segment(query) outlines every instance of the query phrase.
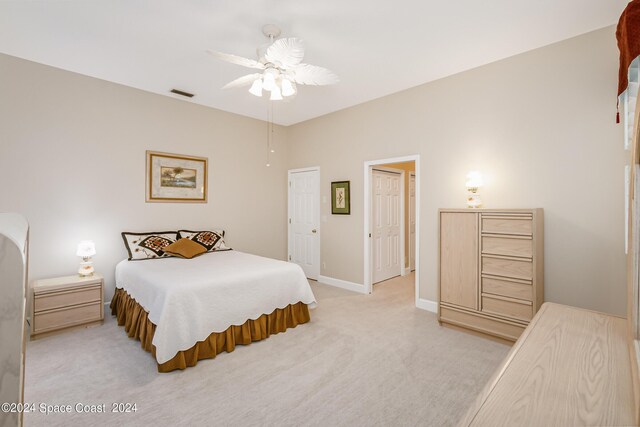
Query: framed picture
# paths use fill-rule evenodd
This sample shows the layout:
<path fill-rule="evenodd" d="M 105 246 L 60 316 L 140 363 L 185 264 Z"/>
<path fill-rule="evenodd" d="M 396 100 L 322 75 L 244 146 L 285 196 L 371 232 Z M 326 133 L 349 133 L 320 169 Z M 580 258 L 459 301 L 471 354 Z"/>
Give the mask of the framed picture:
<path fill-rule="evenodd" d="M 174 202 L 207 203 L 207 174 L 208 158 L 183 155 L 150 151 L 146 151 L 146 165 L 147 169 L 146 180 L 146 202 Z"/>
<path fill-rule="evenodd" d="M 350 213 L 350 181 L 340 181 L 336 182 L 331 182 L 331 200 L 332 214 L 349 215 Z"/>

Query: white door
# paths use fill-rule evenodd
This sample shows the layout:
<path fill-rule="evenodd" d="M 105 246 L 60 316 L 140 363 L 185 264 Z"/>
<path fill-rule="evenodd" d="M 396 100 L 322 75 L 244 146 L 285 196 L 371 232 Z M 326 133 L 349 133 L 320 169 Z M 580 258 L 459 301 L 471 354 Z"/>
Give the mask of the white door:
<path fill-rule="evenodd" d="M 410 271 L 415 271 L 415 252 L 416 238 L 415 233 L 416 229 L 415 224 L 416 224 L 415 215 L 416 211 L 415 200 L 416 185 L 415 184 L 415 174 L 411 172 L 409 179 L 409 263 Z"/>
<path fill-rule="evenodd" d="M 289 260 L 301 266 L 308 278 L 317 280 L 320 272 L 319 202 L 319 170 L 307 170 L 303 171 L 289 171 L 289 233 Z"/>
<path fill-rule="evenodd" d="M 372 232 L 373 246 L 373 278 L 372 283 L 383 281 L 401 274 L 400 246 L 401 184 L 401 174 L 374 170 L 372 170 L 372 220 L 373 228 Z"/>

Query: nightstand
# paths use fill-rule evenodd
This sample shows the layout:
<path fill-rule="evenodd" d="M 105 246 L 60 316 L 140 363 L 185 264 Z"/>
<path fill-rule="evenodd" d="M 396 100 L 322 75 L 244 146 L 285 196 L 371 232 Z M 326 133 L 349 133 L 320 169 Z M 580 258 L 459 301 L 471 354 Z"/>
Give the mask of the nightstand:
<path fill-rule="evenodd" d="M 32 314 L 31 339 L 35 339 L 63 329 L 101 323 L 104 317 L 103 292 L 103 277 L 97 274 L 88 277 L 70 276 L 34 281 L 32 285 Z"/>

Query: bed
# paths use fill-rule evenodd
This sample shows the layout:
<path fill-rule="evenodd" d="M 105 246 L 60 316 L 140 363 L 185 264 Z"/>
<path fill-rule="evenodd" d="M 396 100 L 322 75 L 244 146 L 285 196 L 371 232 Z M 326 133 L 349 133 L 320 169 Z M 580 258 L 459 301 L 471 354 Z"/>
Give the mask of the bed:
<path fill-rule="evenodd" d="M 123 260 L 115 268 L 116 291 L 111 303 L 112 314 L 116 316 L 119 325 L 124 326 L 129 336 L 140 340 L 142 347 L 156 357 L 159 373 L 195 366 L 200 359 L 212 358 L 223 351 L 232 352 L 236 344 L 249 344 L 311 320 L 308 309 L 316 306 L 316 300 L 305 276 L 299 265 L 231 250 L 218 252 L 208 253 L 193 259 L 167 258 L 135 262 Z"/>

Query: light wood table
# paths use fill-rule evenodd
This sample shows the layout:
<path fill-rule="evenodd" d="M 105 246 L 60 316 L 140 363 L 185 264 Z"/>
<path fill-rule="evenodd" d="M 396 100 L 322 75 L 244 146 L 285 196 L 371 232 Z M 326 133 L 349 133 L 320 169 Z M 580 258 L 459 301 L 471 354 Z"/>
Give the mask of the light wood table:
<path fill-rule="evenodd" d="M 89 277 L 70 276 L 34 281 L 32 287 L 32 311 L 31 340 L 64 329 L 101 323 L 104 317 L 103 292 L 103 277 L 97 273 Z"/>
<path fill-rule="evenodd" d="M 545 303 L 514 346 L 501 367 L 483 391 L 460 424 L 465 426 L 635 426 L 631 367 L 627 343 L 626 319 L 582 309 L 550 303 Z"/>

